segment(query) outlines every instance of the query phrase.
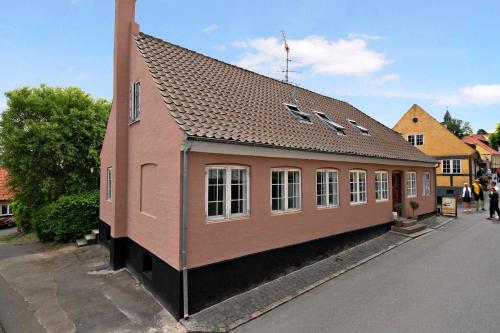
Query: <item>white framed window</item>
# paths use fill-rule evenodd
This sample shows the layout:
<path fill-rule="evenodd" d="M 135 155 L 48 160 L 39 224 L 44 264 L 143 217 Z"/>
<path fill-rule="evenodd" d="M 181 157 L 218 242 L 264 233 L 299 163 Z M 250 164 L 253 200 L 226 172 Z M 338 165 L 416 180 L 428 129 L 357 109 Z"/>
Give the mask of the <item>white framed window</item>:
<path fill-rule="evenodd" d="M 301 209 L 301 173 L 299 169 L 271 169 L 271 204 L 272 212 L 281 212 L 292 211 Z"/>
<path fill-rule="evenodd" d="M 205 202 L 206 214 L 207 220 L 218 220 L 231 218 L 244 217 L 249 215 L 249 168 L 244 166 L 210 166 L 206 168 Z"/>
<path fill-rule="evenodd" d="M 12 208 L 10 205 L 6 204 L 2 205 L 0 205 L 0 216 L 9 216 L 13 215 Z"/>
<path fill-rule="evenodd" d="M 375 189 L 376 201 L 386 201 L 389 199 L 388 182 L 388 172 L 386 171 L 376 171 L 375 174 Z"/>
<path fill-rule="evenodd" d="M 431 193 L 431 176 L 430 172 L 424 172 L 423 175 L 423 196 L 429 196 Z"/>
<path fill-rule="evenodd" d="M 130 88 L 130 121 L 131 123 L 136 121 L 139 120 L 140 116 L 140 82 L 138 81 L 134 81 L 136 82 L 133 82 Z"/>
<path fill-rule="evenodd" d="M 367 203 L 366 188 L 366 171 L 362 170 L 350 170 L 350 198 L 351 204 L 363 203 Z"/>
<path fill-rule="evenodd" d="M 407 197 L 411 198 L 417 196 L 417 176 L 416 172 L 412 171 L 410 171 L 406 173 L 406 191 Z"/>
<path fill-rule="evenodd" d="M 407 141 L 414 146 L 423 146 L 424 144 L 424 135 L 422 134 L 413 134 L 407 136 Z"/>
<path fill-rule="evenodd" d="M 112 178 L 113 176 L 112 171 L 112 167 L 108 167 L 107 169 L 106 188 L 106 199 L 111 201 L 113 192 L 112 183 Z"/>
<path fill-rule="evenodd" d="M 338 178 L 338 171 L 333 169 L 319 169 L 316 173 L 317 202 L 317 207 L 330 207 L 339 205 Z"/>
<path fill-rule="evenodd" d="M 442 170 L 443 174 L 460 174 L 461 172 L 461 160 L 459 159 L 445 159 L 447 160 L 442 160 Z"/>
<path fill-rule="evenodd" d="M 358 129 L 361 133 L 365 135 L 369 135 L 369 131 L 366 127 L 362 126 L 361 125 L 357 123 L 358 122 L 352 119 L 348 119 L 352 126 Z"/>

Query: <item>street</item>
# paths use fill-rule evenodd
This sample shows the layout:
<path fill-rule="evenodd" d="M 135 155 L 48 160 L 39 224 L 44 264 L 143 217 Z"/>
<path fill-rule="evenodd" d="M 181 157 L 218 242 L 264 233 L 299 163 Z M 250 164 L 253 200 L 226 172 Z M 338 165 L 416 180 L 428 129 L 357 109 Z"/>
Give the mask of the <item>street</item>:
<path fill-rule="evenodd" d="M 500 266 L 500 222 L 487 220 L 487 212 L 465 215 L 461 212 L 458 220 L 413 241 L 407 243 L 317 288 L 238 328 L 234 332 L 385 332 L 500 332 Z"/>

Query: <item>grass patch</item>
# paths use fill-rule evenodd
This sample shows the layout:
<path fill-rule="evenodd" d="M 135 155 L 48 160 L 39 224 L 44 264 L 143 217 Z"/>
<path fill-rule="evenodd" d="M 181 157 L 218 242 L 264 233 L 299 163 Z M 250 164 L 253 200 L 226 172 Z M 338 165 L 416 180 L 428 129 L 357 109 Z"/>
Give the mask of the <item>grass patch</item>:
<path fill-rule="evenodd" d="M 38 241 L 38 239 L 35 233 L 27 233 L 17 232 L 12 234 L 11 234 L 0 237 L 0 242 L 15 244 L 19 244 L 27 242 Z"/>

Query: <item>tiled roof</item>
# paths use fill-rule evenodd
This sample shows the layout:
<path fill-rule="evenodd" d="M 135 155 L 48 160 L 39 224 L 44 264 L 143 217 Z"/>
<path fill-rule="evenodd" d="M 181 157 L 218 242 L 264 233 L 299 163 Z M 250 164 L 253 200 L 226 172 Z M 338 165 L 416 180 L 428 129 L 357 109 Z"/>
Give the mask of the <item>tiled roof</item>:
<path fill-rule="evenodd" d="M 432 162 L 435 160 L 424 154 L 404 140 L 399 134 L 366 115 L 348 103 L 328 97 L 225 63 L 142 33 L 136 37 L 136 43 L 163 98 L 175 120 L 188 136 L 198 138 L 269 146 L 283 148 L 357 155 L 404 160 Z M 345 127 L 345 136 L 338 135 L 314 115 L 313 111 L 323 112 L 333 121 Z M 283 106 L 284 102 L 297 105 L 301 111 L 311 114 L 312 123 L 301 123 Z M 347 119 L 352 119 L 369 130 L 369 136 L 364 135 L 350 124 Z"/>
<path fill-rule="evenodd" d="M 8 175 L 7 170 L 3 169 L 0 168 L 0 201 L 4 201 L 9 200 L 12 198 L 12 194 L 10 190 L 7 185 L 8 177 Z"/>
<path fill-rule="evenodd" d="M 476 135 L 471 135 L 473 136 L 466 136 L 461 139 L 466 143 L 470 145 L 472 144 L 473 145 L 480 146 L 491 154 L 496 155 L 500 155 L 500 152 L 497 151 L 482 141 L 481 137 L 477 137 Z"/>

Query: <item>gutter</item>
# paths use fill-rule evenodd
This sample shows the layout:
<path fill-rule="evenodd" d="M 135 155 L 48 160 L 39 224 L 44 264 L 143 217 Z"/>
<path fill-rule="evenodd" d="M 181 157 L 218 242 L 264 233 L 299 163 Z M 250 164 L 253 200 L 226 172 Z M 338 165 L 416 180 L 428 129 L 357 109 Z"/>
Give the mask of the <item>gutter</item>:
<path fill-rule="evenodd" d="M 434 165 L 439 161 L 432 157 L 428 160 L 400 159 L 384 157 L 365 154 L 361 154 L 352 152 L 332 152 L 317 150 L 309 148 L 296 148 L 281 146 L 277 146 L 269 144 L 262 143 L 244 142 L 240 142 L 232 140 L 227 139 L 209 138 L 197 136 L 187 136 L 186 138 L 193 141 L 224 144 L 246 146 L 248 147 L 265 148 L 294 151 L 301 152 L 308 152 L 329 155 L 354 156 L 364 157 L 369 158 L 376 158 L 394 161 L 426 163 L 430 165 Z"/>
<path fill-rule="evenodd" d="M 188 185 L 188 153 L 191 149 L 193 143 L 185 137 L 182 148 L 183 156 L 182 185 L 182 210 L 181 233 L 181 256 L 182 276 L 183 310 L 183 316 L 185 319 L 189 316 L 188 307 L 188 281 L 187 258 L 187 213 Z"/>

